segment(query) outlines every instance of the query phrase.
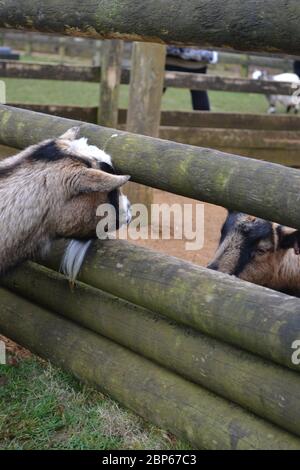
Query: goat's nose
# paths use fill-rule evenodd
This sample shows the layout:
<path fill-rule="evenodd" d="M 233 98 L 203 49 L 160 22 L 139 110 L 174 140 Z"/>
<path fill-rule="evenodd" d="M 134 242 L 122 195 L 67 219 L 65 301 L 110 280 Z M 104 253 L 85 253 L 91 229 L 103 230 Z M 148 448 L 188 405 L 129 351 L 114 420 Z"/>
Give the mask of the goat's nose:
<path fill-rule="evenodd" d="M 211 263 L 206 267 L 209 269 L 218 271 L 219 267 L 219 266 L 217 262 L 213 262 Z"/>

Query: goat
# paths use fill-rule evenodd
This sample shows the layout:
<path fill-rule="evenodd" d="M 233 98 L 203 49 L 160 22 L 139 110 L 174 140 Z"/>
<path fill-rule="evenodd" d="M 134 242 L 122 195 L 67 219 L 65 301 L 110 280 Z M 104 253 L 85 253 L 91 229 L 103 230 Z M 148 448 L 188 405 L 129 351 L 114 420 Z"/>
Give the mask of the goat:
<path fill-rule="evenodd" d="M 96 237 L 96 228 L 100 218 L 96 216 L 97 207 L 105 203 L 112 203 L 122 220 L 112 221 L 110 225 L 116 228 L 121 224 L 129 222 L 130 216 L 129 203 L 119 188 L 129 180 L 129 176 L 115 174 L 110 158 L 106 153 L 94 146 L 88 144 L 86 138 L 77 138 L 80 128 L 71 128 L 57 139 L 47 140 L 29 147 L 16 155 L 3 160 L 0 164 L 0 210 L 1 220 L 0 243 L 0 274 L 4 273 L 10 268 L 25 260 L 30 259 L 48 250 L 53 240 L 61 237 L 74 239 L 69 246 L 63 260 L 63 268 L 70 279 L 74 280 L 80 268 L 91 239 Z"/>
<path fill-rule="evenodd" d="M 299 249 L 300 231 L 238 212 L 229 212 L 221 231 L 221 236 L 219 245 L 213 260 L 207 267 L 211 269 L 232 275 L 244 280 L 290 294 L 300 296 L 300 262 Z"/>
<path fill-rule="evenodd" d="M 272 114 L 276 112 L 276 107 L 277 103 L 284 105 L 288 113 L 292 110 L 294 110 L 294 113 L 297 114 L 299 110 L 300 102 L 299 96 L 294 94 L 290 96 L 286 95 L 266 95 L 266 97 L 269 102 L 269 108 L 268 113 Z M 258 80 L 273 80 L 279 82 L 287 82 L 295 84 L 300 88 L 300 81 L 298 75 L 291 73 L 284 73 L 276 75 L 270 75 L 264 71 L 257 70 L 252 73 L 252 78 Z"/>

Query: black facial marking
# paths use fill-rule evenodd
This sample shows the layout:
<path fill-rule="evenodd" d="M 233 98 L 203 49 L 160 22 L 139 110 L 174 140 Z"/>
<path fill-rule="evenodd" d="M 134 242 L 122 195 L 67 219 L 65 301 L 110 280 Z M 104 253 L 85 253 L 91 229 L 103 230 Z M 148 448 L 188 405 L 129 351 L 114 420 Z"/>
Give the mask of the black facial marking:
<path fill-rule="evenodd" d="M 116 174 L 115 170 L 113 166 L 105 162 L 101 162 L 100 165 L 100 169 L 105 172 L 111 174 Z"/>
<path fill-rule="evenodd" d="M 255 253 L 257 246 L 260 241 L 268 238 L 273 237 L 272 223 L 261 219 L 257 219 L 250 224 L 246 222 L 244 226 L 245 227 L 241 226 L 241 232 L 243 235 L 243 239 L 240 250 L 240 256 L 237 264 L 233 274 L 237 276 L 242 272 L 253 257 Z M 243 230 L 243 228 L 247 228 L 247 230 Z"/>
<path fill-rule="evenodd" d="M 283 229 L 279 226 L 277 227 L 277 231 L 279 242 L 279 248 L 283 249 L 287 249 L 294 248 L 298 255 L 298 253 L 300 245 L 300 231 L 296 230 L 294 232 L 290 233 L 284 233 Z"/>
<path fill-rule="evenodd" d="M 119 190 L 115 190 L 111 191 L 108 195 L 108 200 L 111 205 L 115 208 L 116 212 L 116 230 L 120 229 L 119 228 L 120 223 L 119 218 Z M 100 169 L 105 172 L 111 174 L 116 174 L 115 170 L 113 166 L 105 162 L 101 162 L 100 165 Z"/>
<path fill-rule="evenodd" d="M 17 164 L 9 166 L 8 166 L 1 168 L 0 166 L 0 178 L 2 178 L 10 176 L 13 172 L 13 170 L 19 165 Z"/>
<path fill-rule="evenodd" d="M 33 153 L 29 155 L 28 159 L 34 161 L 42 161 L 53 162 L 66 157 L 65 153 L 56 145 L 55 141 L 51 141 L 44 145 L 37 148 Z"/>
<path fill-rule="evenodd" d="M 220 244 L 223 242 L 226 237 L 235 227 L 240 214 L 237 212 L 230 212 L 227 217 L 225 221 L 221 230 L 221 233 Z"/>
<path fill-rule="evenodd" d="M 112 190 L 108 195 L 108 199 L 110 204 L 115 208 L 116 214 L 116 230 L 118 230 L 120 226 L 119 215 L 119 191 L 117 190 Z"/>
<path fill-rule="evenodd" d="M 238 276 L 245 268 L 252 258 L 253 251 L 254 247 L 253 247 L 252 243 L 248 242 L 250 241 L 245 239 L 241 246 L 240 255 L 237 264 L 233 273 L 232 274 L 236 276 Z"/>
<path fill-rule="evenodd" d="M 90 160 L 86 158 L 75 155 L 69 154 L 65 152 L 57 145 L 55 141 L 51 141 L 39 147 L 32 153 L 28 157 L 28 161 L 45 162 L 49 163 L 56 162 L 65 158 L 70 158 L 84 164 L 86 167 L 91 168 L 92 164 Z"/>

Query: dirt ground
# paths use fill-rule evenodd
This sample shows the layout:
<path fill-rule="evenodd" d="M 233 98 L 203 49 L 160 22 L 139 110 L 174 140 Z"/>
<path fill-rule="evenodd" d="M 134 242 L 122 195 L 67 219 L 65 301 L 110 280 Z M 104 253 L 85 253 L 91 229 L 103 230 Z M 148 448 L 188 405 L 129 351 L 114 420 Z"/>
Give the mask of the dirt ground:
<path fill-rule="evenodd" d="M 202 249 L 195 251 L 187 251 L 185 248 L 186 239 L 180 240 L 171 239 L 169 240 L 140 240 L 133 242 L 137 244 L 154 250 L 163 252 L 176 257 L 181 258 L 202 266 L 206 266 L 210 262 L 213 257 L 219 241 L 221 228 L 226 216 L 226 210 L 221 207 L 206 203 L 202 203 L 204 206 L 204 245 Z M 166 203 L 170 205 L 175 203 L 184 204 L 193 204 L 194 205 L 200 202 L 172 194 L 156 190 L 154 190 L 154 203 Z"/>
<path fill-rule="evenodd" d="M 5 343 L 7 360 L 9 365 L 17 365 L 18 361 L 24 359 L 28 358 L 32 356 L 32 353 L 9 339 L 1 335 L 0 336 L 0 341 L 2 341 Z M 0 383 L 1 381 L 1 373 L 0 375 Z"/>

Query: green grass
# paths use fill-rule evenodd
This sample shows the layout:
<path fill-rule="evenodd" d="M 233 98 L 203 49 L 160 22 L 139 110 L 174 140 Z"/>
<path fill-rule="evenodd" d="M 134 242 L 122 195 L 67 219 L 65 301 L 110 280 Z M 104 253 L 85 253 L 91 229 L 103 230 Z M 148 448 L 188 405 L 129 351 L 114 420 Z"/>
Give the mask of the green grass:
<path fill-rule="evenodd" d="M 4 79 L 6 84 L 7 98 L 7 102 L 19 102 L 41 104 L 73 105 L 82 106 L 97 106 L 99 99 L 100 86 L 96 83 L 58 81 L 52 80 L 10 79 Z M 211 103 L 211 109 L 215 112 L 234 112 L 257 113 L 267 113 L 268 105 L 265 95 L 241 93 L 210 91 L 209 95 Z M 163 96 L 162 105 L 162 109 L 167 110 L 178 110 L 187 111 L 192 110 L 190 90 L 182 89 L 169 88 Z M 59 55 L 35 54 L 33 55 L 22 55 L 21 60 L 27 62 L 46 62 L 59 63 L 60 59 Z M 120 92 L 120 107 L 124 108 L 128 106 L 128 96 L 129 86 L 123 85 Z M 90 59 L 85 59 L 73 57 L 65 57 L 64 62 L 69 64 L 90 65 Z M 238 70 L 232 69 L 226 71 L 220 64 L 209 73 L 215 74 L 219 73 L 232 76 L 237 74 Z M 284 112 L 284 108 L 279 108 L 280 112 Z"/>
<path fill-rule="evenodd" d="M 130 412 L 125 410 L 115 402 L 93 389 L 80 383 L 72 377 L 47 363 L 31 358 L 19 362 L 13 366 L 0 366 L 0 450 L 61 449 L 79 449 L 102 450 L 125 449 L 187 449 L 188 447 L 167 433 L 149 424 Z"/>
<path fill-rule="evenodd" d="M 7 102 L 24 103 L 68 105 L 87 106 L 96 106 L 99 101 L 99 96 L 100 86 L 96 83 L 75 82 L 48 80 L 14 79 L 10 78 L 4 80 L 6 84 L 6 95 Z M 267 111 L 267 101 L 263 95 L 225 92 L 209 92 L 212 107 L 212 111 L 221 112 L 238 112 L 263 113 Z M 169 88 L 163 96 L 162 109 L 167 110 L 178 110 L 187 111 L 192 109 L 191 103 L 191 99 L 189 90 Z M 127 107 L 128 103 L 128 86 L 122 84 L 120 92 L 120 107 Z"/>

